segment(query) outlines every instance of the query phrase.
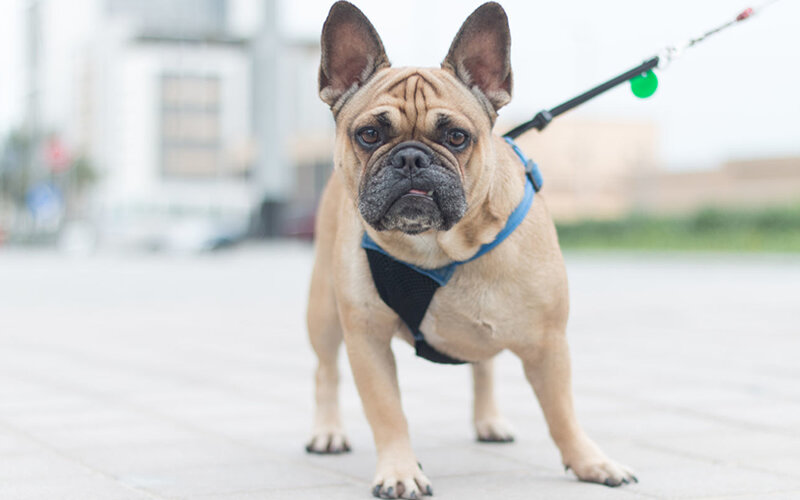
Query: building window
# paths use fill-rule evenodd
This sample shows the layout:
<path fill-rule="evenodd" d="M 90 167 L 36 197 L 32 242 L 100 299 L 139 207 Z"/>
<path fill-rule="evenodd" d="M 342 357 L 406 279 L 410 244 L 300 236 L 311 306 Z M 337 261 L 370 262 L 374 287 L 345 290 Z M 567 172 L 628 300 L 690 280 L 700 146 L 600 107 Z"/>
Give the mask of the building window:
<path fill-rule="evenodd" d="M 210 76 L 164 75 L 161 81 L 161 123 L 162 169 L 164 175 L 171 177 L 211 177 L 220 174 L 221 157 L 220 134 L 220 82 L 218 77 Z"/>

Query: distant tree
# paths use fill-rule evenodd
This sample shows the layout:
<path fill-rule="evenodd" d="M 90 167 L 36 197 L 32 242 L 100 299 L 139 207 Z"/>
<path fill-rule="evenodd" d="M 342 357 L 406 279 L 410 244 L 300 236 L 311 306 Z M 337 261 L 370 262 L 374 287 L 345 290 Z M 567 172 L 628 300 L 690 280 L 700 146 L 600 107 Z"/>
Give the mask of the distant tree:
<path fill-rule="evenodd" d="M 97 181 L 98 175 L 96 171 L 87 157 L 83 155 L 79 155 L 72 163 L 70 167 L 70 176 L 73 189 L 78 193 L 82 193 Z"/>
<path fill-rule="evenodd" d="M 32 181 L 28 161 L 30 157 L 30 142 L 25 134 L 15 131 L 8 135 L 4 141 L 0 150 L 0 193 L 5 198 L 11 200 L 16 204 L 23 203 L 25 195 L 30 187 Z"/>

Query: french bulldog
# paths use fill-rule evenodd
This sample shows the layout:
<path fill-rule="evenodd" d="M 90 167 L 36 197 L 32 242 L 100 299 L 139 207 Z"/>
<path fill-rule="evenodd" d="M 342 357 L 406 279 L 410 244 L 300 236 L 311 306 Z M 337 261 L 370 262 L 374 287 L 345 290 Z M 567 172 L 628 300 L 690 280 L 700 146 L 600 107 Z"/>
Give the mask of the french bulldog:
<path fill-rule="evenodd" d="M 321 198 L 316 225 L 316 249 L 307 316 L 311 344 L 317 356 L 314 429 L 307 450 L 314 453 L 342 453 L 350 450 L 339 413 L 337 357 L 343 339 L 355 381 L 377 448 L 377 467 L 371 493 L 384 498 L 416 498 L 433 493 L 413 451 L 402 406 L 391 340 L 397 336 L 413 344 L 412 332 L 377 293 L 362 243 L 364 233 L 395 259 L 427 270 L 470 259 L 483 245 L 493 241 L 523 197 L 526 179 L 521 163 L 510 146 L 492 130 L 499 110 L 511 100 L 510 34 L 505 10 L 493 1 L 477 8 L 461 26 L 440 68 L 392 68 L 376 30 L 361 11 L 348 2 L 335 2 L 322 28 L 318 94 L 330 107 L 336 120 L 334 170 Z M 499 245 L 479 258 L 459 266 L 449 283 L 436 291 L 419 328 L 436 351 L 470 362 L 474 378 L 474 425 L 479 441 L 512 441 L 510 426 L 500 413 L 493 394 L 493 356 L 508 349 L 520 358 L 566 468 L 582 480 L 615 486 L 637 480 L 630 469 L 608 458 L 584 432 L 576 419 L 572 398 L 570 360 L 565 333 L 569 308 L 566 273 L 554 225 L 542 195 L 537 194 L 523 222 Z"/>

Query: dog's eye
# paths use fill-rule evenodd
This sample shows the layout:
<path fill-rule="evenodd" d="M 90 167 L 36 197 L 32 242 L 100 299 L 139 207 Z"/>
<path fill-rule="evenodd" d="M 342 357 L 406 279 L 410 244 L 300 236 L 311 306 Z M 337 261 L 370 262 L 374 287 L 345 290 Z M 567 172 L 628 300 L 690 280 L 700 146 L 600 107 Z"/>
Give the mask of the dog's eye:
<path fill-rule="evenodd" d="M 356 135 L 358 140 L 363 146 L 367 147 L 371 147 L 377 144 L 380 140 L 380 134 L 378 130 L 372 127 L 366 127 L 359 130 Z"/>
<path fill-rule="evenodd" d="M 446 138 L 448 145 L 455 149 L 459 149 L 465 146 L 468 141 L 468 137 L 467 133 L 462 130 L 458 129 L 454 129 L 449 131 Z"/>

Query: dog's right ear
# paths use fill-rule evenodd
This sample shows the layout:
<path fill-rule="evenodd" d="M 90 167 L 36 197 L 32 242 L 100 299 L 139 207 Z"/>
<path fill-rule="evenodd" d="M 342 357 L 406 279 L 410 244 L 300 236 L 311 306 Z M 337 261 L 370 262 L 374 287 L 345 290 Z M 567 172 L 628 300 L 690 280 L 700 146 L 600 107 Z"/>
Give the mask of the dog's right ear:
<path fill-rule="evenodd" d="M 380 38 L 372 25 L 366 17 L 358 8 L 346 1 L 338 1 L 331 8 L 322 30 L 321 41 L 321 61 L 319 75 L 319 94 L 322 100 L 332 107 L 344 96 L 352 94 L 361 86 L 379 69 L 390 66 Z"/>

